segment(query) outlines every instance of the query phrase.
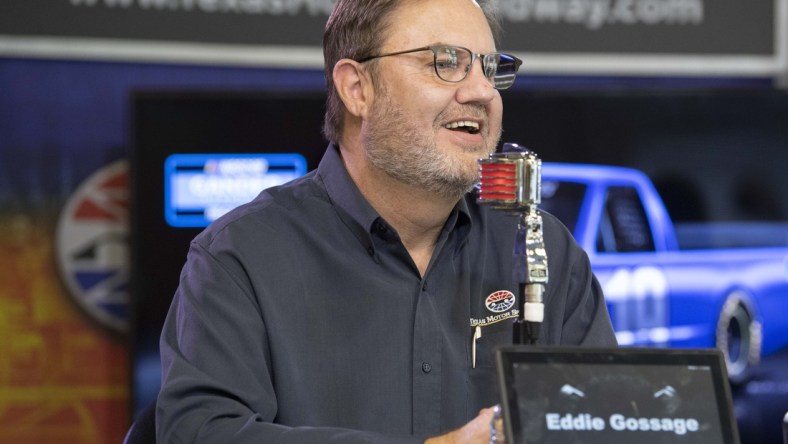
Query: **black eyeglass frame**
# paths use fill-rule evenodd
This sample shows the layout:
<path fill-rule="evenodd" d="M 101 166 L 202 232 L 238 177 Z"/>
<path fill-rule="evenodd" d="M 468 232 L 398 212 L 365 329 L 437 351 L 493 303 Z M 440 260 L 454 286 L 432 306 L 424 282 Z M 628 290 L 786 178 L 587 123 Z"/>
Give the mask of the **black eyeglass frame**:
<path fill-rule="evenodd" d="M 498 52 L 487 54 L 476 53 L 467 48 L 454 45 L 431 45 L 412 49 L 372 56 L 365 57 L 355 61 L 359 63 L 364 63 L 374 59 L 424 51 L 432 51 L 434 60 L 433 67 L 437 76 L 442 80 L 451 83 L 459 83 L 466 79 L 466 78 L 477 58 L 481 61 L 483 72 L 494 88 L 502 90 L 508 88 L 514 83 L 514 79 L 522 63 L 522 60 L 512 55 Z M 460 49 L 466 51 L 471 54 L 471 60 L 468 68 L 464 73 L 463 77 L 458 80 L 448 80 L 442 77 L 438 70 L 438 62 L 437 58 L 440 50 L 445 48 Z M 497 86 L 495 80 L 496 74 L 494 73 L 491 78 L 486 75 L 487 69 L 485 59 L 492 56 L 506 57 L 512 59 L 515 65 L 514 71 L 512 74 L 512 81 L 504 87 Z"/>

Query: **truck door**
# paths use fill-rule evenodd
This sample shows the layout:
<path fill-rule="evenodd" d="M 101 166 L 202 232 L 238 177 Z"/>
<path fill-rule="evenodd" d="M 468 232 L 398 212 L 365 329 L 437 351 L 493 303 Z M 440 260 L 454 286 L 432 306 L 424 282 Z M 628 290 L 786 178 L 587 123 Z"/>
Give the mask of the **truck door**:
<path fill-rule="evenodd" d="M 607 190 L 595 242 L 595 253 L 594 268 L 605 293 L 612 320 L 620 345 L 669 345 L 668 286 L 664 271 L 656 262 L 656 251 L 652 228 L 641 198 L 635 186 L 609 186 Z"/>

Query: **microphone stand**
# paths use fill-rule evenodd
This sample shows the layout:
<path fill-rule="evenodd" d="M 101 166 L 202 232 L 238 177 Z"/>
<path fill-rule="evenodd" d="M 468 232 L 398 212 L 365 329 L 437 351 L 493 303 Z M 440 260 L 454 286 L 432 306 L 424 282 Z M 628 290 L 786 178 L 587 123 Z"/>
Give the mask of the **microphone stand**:
<path fill-rule="evenodd" d="M 486 159 L 479 159 L 480 171 L 479 196 L 477 201 L 481 204 L 491 204 L 493 209 L 507 212 L 519 216 L 513 252 L 513 281 L 518 284 L 519 299 L 521 303 L 519 312 L 513 326 L 513 344 L 535 344 L 539 337 L 544 314 L 544 304 L 543 297 L 548 279 L 547 255 L 544 243 L 542 218 L 537 206 L 541 201 L 541 160 L 532 152 L 516 144 L 506 143 L 500 153 L 493 153 Z"/>

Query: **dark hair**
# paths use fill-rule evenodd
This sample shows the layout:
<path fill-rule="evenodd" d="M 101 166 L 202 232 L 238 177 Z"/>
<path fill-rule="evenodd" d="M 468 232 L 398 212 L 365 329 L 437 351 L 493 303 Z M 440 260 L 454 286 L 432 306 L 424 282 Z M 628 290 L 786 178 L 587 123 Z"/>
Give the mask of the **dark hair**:
<path fill-rule="evenodd" d="M 333 11 L 326 24 L 323 36 L 324 63 L 327 91 L 326 110 L 322 134 L 330 141 L 337 143 L 341 140 L 345 107 L 338 95 L 333 80 L 333 68 L 338 61 L 344 58 L 356 60 L 375 55 L 380 49 L 388 33 L 388 19 L 392 12 L 407 0 L 337 0 Z M 501 30 L 501 26 L 492 1 L 478 0 L 497 43 Z M 374 79 L 376 64 L 374 60 L 367 65 Z"/>

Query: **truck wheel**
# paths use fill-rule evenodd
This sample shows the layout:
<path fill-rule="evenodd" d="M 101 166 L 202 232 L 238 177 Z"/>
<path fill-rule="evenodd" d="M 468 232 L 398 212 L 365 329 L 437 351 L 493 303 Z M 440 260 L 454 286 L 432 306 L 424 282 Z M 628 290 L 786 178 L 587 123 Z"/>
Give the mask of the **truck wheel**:
<path fill-rule="evenodd" d="M 730 382 L 734 384 L 741 384 L 747 381 L 753 366 L 760 362 L 761 346 L 761 324 L 754 318 L 753 313 L 745 304 L 741 293 L 734 291 L 727 299 L 721 311 L 716 331 L 716 347 L 723 352 Z"/>

